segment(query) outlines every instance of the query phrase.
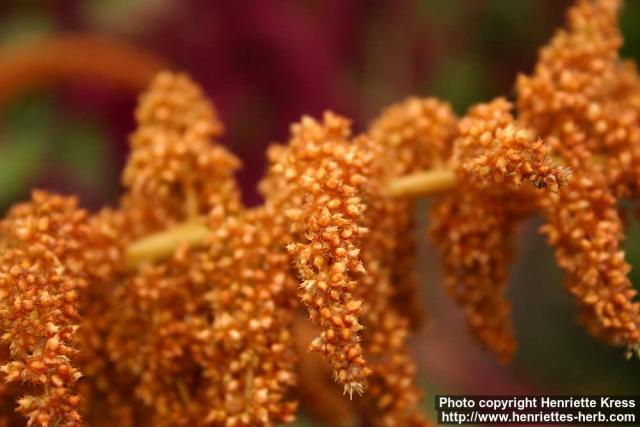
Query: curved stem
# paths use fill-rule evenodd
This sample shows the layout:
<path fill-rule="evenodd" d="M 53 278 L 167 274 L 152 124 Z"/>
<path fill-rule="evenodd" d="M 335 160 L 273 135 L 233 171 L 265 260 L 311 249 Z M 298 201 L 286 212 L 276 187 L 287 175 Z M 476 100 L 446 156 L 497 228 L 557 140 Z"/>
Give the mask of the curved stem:
<path fill-rule="evenodd" d="M 0 106 L 4 106 L 9 100 L 29 90 L 61 81 L 73 81 L 79 79 L 86 79 L 114 84 L 136 93 L 146 87 L 150 80 L 161 70 L 167 68 L 167 64 L 160 58 L 148 51 L 111 38 L 78 33 L 71 33 L 37 40 L 13 44 L 0 49 Z"/>

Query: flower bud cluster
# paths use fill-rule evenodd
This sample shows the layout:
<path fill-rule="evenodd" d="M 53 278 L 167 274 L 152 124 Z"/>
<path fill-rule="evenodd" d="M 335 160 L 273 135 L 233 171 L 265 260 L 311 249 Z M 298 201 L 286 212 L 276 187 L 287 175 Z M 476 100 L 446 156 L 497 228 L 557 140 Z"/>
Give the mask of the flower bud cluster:
<path fill-rule="evenodd" d="M 344 392 L 351 396 L 355 393 L 362 394 L 371 371 L 364 359 L 360 342 L 361 324 L 359 320 L 362 302 L 353 295 L 366 273 L 360 258 L 361 243 L 368 230 L 362 224 L 366 209 L 361 197 L 366 196 L 366 185 L 373 156 L 360 148 L 357 141 L 350 142 L 349 121 L 327 112 L 320 123 L 306 116 L 291 128 L 292 136 L 287 150 L 282 151 L 283 157 L 272 166 L 276 175 L 282 170 L 290 194 L 297 193 L 300 204 L 287 206 L 284 213 L 291 223 L 292 241 L 288 247 L 301 277 L 300 299 L 308 309 L 311 320 L 322 328 L 321 335 L 311 342 L 310 350 L 322 352 L 332 367 L 337 381 L 344 386 Z"/>
<path fill-rule="evenodd" d="M 0 369 L 5 383 L 24 383 L 39 386 L 40 392 L 22 396 L 18 401 L 18 411 L 28 417 L 30 423 L 45 426 L 80 426 L 79 401 L 75 383 L 82 375 L 74 363 L 77 354 L 76 334 L 80 321 L 78 310 L 80 294 L 87 285 L 86 274 L 87 266 L 83 254 L 88 232 L 86 212 L 78 208 L 76 199 L 35 191 L 30 202 L 13 207 L 6 218 L 0 222 L 0 320 L 2 327 L 1 341 L 9 347 L 10 359 Z"/>
<path fill-rule="evenodd" d="M 540 54 L 538 64 L 531 77 L 520 77 L 517 86 L 517 103 L 523 121 L 552 142 L 553 153 L 574 170 L 566 190 L 556 194 L 547 194 L 538 201 L 541 211 L 547 222 L 541 229 L 555 249 L 557 262 L 567 273 L 566 284 L 581 312 L 581 319 L 590 332 L 614 345 L 635 349 L 640 343 L 640 305 L 635 299 L 636 293 L 627 275 L 631 268 L 625 260 L 621 245 L 624 235 L 622 216 L 624 209 L 616 203 L 619 198 L 637 199 L 640 165 L 640 114 L 638 92 L 640 80 L 634 65 L 620 60 L 619 51 L 622 40 L 617 17 L 621 2 L 617 0 L 578 1 L 569 11 L 567 29 L 558 32 Z"/>

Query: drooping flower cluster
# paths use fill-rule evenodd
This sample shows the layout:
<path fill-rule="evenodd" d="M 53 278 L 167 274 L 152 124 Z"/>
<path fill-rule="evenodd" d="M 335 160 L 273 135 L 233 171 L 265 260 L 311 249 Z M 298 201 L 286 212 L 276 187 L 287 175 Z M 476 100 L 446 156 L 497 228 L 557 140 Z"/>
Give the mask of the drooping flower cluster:
<path fill-rule="evenodd" d="M 121 271 L 112 294 L 106 321 L 110 326 L 105 332 L 103 345 L 115 370 L 115 378 L 136 378 L 128 386 L 130 392 L 143 402 L 149 413 L 146 417 L 155 425 L 187 425 L 208 418 L 213 408 L 210 395 L 218 369 L 212 339 L 212 308 L 206 297 L 211 287 L 210 279 L 201 269 L 205 255 L 182 244 L 168 259 L 151 264 L 146 264 L 133 271 Z M 150 89 L 143 97 L 136 113 L 138 128 L 131 138 L 131 155 L 123 175 L 126 192 L 115 215 L 123 218 L 121 223 L 113 224 L 113 216 L 105 215 L 107 225 L 115 226 L 122 240 L 129 241 L 186 220 L 203 221 L 200 216 L 208 213 L 213 206 L 220 212 L 236 212 L 240 209 L 239 194 L 232 174 L 239 163 L 234 157 L 211 141 L 222 133 L 222 127 L 212 106 L 203 98 L 199 88 L 184 76 L 164 73 L 155 79 Z M 132 259 L 120 261 L 124 266 Z"/>
<path fill-rule="evenodd" d="M 535 137 L 531 131 L 520 126 L 510 113 L 511 105 L 502 98 L 471 108 L 467 116 L 459 122 L 458 133 L 450 163 L 456 172 L 460 185 L 435 204 L 431 214 L 431 235 L 443 255 L 447 287 L 450 293 L 464 309 L 470 329 L 482 344 L 494 353 L 503 362 L 508 361 L 516 347 L 513 326 L 510 319 L 510 306 L 505 297 L 508 264 L 514 251 L 515 229 L 519 222 L 535 208 L 536 193 L 531 188 L 543 188 L 554 193 L 567 179 L 566 170 L 553 163 L 549 157 L 546 143 Z M 523 182 L 533 186 L 522 186 Z"/>
<path fill-rule="evenodd" d="M 295 361 L 292 326 L 297 304 L 295 293 L 297 282 L 290 272 L 290 263 L 283 241 L 288 231 L 284 224 L 275 219 L 274 213 L 266 208 L 257 208 L 239 217 L 231 217 L 216 227 L 218 220 L 213 218 L 212 229 L 216 230 L 202 270 L 212 286 L 206 296 L 214 319 L 209 341 L 216 344 L 214 384 L 207 397 L 221 402 L 209 415 L 207 420 L 215 425 L 268 425 L 291 422 L 294 418 L 297 403 L 291 396 L 291 388 L 296 384 Z"/>
<path fill-rule="evenodd" d="M 362 311 L 364 351 L 373 372 L 361 406 L 363 411 L 386 426 L 425 426 L 425 421 L 417 406 L 420 399 L 420 393 L 416 385 L 416 367 L 409 354 L 407 343 L 411 328 L 418 327 L 422 316 L 420 298 L 414 275 L 415 264 L 414 219 L 414 201 L 394 199 L 387 190 L 387 183 L 395 178 L 427 168 L 440 167 L 451 148 L 451 142 L 455 132 L 455 117 L 449 105 L 431 98 L 424 99 L 410 98 L 386 109 L 372 124 L 368 132 L 369 138 L 360 141 L 365 151 L 374 154 L 378 160 L 369 182 L 370 196 L 367 200 L 364 223 L 369 230 L 362 243 L 361 257 L 367 274 L 359 291 L 360 298 L 364 301 Z"/>
<path fill-rule="evenodd" d="M 370 171 L 370 165 L 374 159 L 373 154 L 360 149 L 357 141 L 349 142 L 350 130 L 346 120 L 328 113 L 321 124 L 305 116 L 300 124 L 292 125 L 292 138 L 287 148 L 280 152 L 281 158 L 274 161 L 272 180 L 283 172 L 287 190 L 283 192 L 293 204 L 284 203 L 285 214 L 291 222 L 290 230 L 294 240 L 288 247 L 303 281 L 301 285 L 301 300 L 309 310 L 311 320 L 322 328 L 322 335 L 312 342 L 310 348 L 323 353 L 333 368 L 336 379 L 350 396 L 355 392 L 362 394 L 369 370 L 363 357 L 360 342 L 361 325 L 358 319 L 363 301 L 353 297 L 366 272 L 360 258 L 362 240 L 368 231 L 362 224 L 365 207 L 362 198 Z"/>
<path fill-rule="evenodd" d="M 620 246 L 623 238 L 623 225 L 612 193 L 603 174 L 598 171 L 592 171 L 587 175 L 578 170 L 565 190 L 542 201 L 541 208 L 547 222 L 542 228 L 550 244 L 555 248 L 558 265 L 567 272 L 566 284 L 569 291 L 575 298 L 581 311 L 582 320 L 590 331 L 613 345 L 631 349 L 640 343 L 640 304 L 634 301 L 636 293 L 627 277 L 630 267 Z"/>
<path fill-rule="evenodd" d="M 509 105 L 501 100 L 470 109 L 470 117 L 461 120 L 450 167 L 457 171 L 459 185 L 436 205 L 432 213 L 431 234 L 443 254 L 449 289 L 465 309 L 471 328 L 483 343 L 503 360 L 508 360 L 515 347 L 508 305 L 503 296 L 516 224 L 536 210 L 548 221 L 541 229 L 555 249 L 558 263 L 567 273 L 567 288 L 577 300 L 583 322 L 589 331 L 614 345 L 634 350 L 638 347 L 640 305 L 635 300 L 636 293 L 627 277 L 629 269 L 620 246 L 625 233 L 617 198 L 637 198 L 640 131 L 637 89 L 639 80 L 634 65 L 619 59 L 618 52 L 622 39 L 616 22 L 620 0 L 579 1 L 568 11 L 568 29 L 559 31 L 542 51 L 532 76 L 520 76 L 517 82 L 517 120 L 508 115 Z M 547 191 L 533 192 L 519 184 L 526 181 Z"/>
<path fill-rule="evenodd" d="M 635 301 L 636 292 L 627 277 L 630 266 L 626 263 L 621 247 L 624 230 L 618 198 L 637 199 L 640 158 L 640 113 L 638 101 L 639 76 L 633 64 L 620 60 L 618 52 L 622 39 L 617 23 L 620 0 L 599 0 L 594 2 L 580 1 L 568 12 L 568 28 L 557 33 L 548 46 L 542 49 L 539 61 L 532 76 L 519 78 L 517 86 L 518 105 L 523 121 L 551 141 L 554 154 L 574 170 L 572 179 L 563 193 L 549 195 L 540 201 L 541 211 L 548 223 L 542 229 L 555 249 L 558 263 L 567 273 L 567 288 L 576 299 L 586 326 L 593 333 L 614 345 L 634 349 L 640 344 L 640 304 Z"/>
<path fill-rule="evenodd" d="M 383 425 L 423 425 L 424 421 L 416 410 L 420 395 L 415 386 L 415 370 L 408 356 L 406 341 L 410 320 L 392 303 L 398 296 L 393 286 L 395 261 L 408 253 L 394 250 L 406 225 L 389 214 L 393 212 L 403 213 L 383 191 L 386 171 L 381 163 L 384 141 L 362 136 L 350 140 L 351 131 L 348 121 L 328 112 L 321 123 L 307 117 L 292 127 L 292 139 L 288 146 L 273 146 L 270 151 L 271 168 L 261 186 L 266 198 L 266 206 L 277 207 L 285 212 L 293 242 L 288 246 L 302 280 L 300 292 L 301 301 L 308 307 L 312 320 L 322 328 L 322 334 L 311 343 L 311 349 L 323 353 L 329 362 L 335 378 L 352 398 L 353 393 L 364 393 L 364 399 L 355 401 L 359 409 Z M 388 154 L 400 157 L 398 146 L 386 149 Z M 371 360 L 362 357 L 369 354 Z"/>
<path fill-rule="evenodd" d="M 386 160 L 380 185 L 384 188 L 384 183 L 400 177 L 427 169 L 443 167 L 450 154 L 456 130 L 456 118 L 449 104 L 433 98 L 421 98 L 411 97 L 385 109 L 371 125 L 368 133 L 372 141 L 384 154 Z M 393 297 L 396 301 L 398 308 L 408 315 L 413 329 L 420 326 L 422 318 L 422 309 L 414 270 L 416 250 L 414 213 L 416 201 L 410 198 L 400 199 L 386 197 L 379 208 L 375 223 L 383 221 L 379 233 L 385 234 L 381 240 L 388 252 L 393 253 L 394 259 L 389 265 L 393 287 Z"/>

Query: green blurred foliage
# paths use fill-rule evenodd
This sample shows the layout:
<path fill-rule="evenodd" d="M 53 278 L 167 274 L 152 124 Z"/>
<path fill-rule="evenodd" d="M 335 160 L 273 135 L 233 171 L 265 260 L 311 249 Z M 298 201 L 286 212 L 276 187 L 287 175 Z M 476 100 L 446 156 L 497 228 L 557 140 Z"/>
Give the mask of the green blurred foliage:
<path fill-rule="evenodd" d="M 482 59 L 470 54 L 469 55 L 457 56 L 445 59 L 436 69 L 436 77 L 428 84 L 434 94 L 440 98 L 448 100 L 458 114 L 463 114 L 467 107 L 476 102 L 489 99 L 492 95 L 487 86 L 487 81 L 486 68 L 482 66 Z"/>
<path fill-rule="evenodd" d="M 0 144 L 0 207 L 5 206 L 24 192 L 24 188 L 32 183 L 45 161 L 45 153 L 48 149 L 47 132 L 53 125 L 52 117 L 53 105 L 50 100 L 40 98 L 36 99 L 29 99 L 5 111 L 4 116 L 5 124 L 2 131 L 2 139 L 4 143 Z"/>
<path fill-rule="evenodd" d="M 638 24 L 640 21 L 640 2 L 636 1 L 626 1 L 622 13 L 620 22 L 625 40 L 622 50 L 622 54 L 624 57 L 633 58 L 637 61 L 640 57 L 640 27 Z"/>
<path fill-rule="evenodd" d="M 4 112 L 4 125 L 1 133 L 0 146 L 0 211 L 19 198 L 24 197 L 44 173 L 55 171 L 57 175 L 77 184 L 73 188 L 81 189 L 102 190 L 109 185 L 107 178 L 111 176 L 110 171 L 112 167 L 109 157 L 109 142 L 102 125 L 88 114 L 80 116 L 66 116 L 57 108 L 53 98 L 41 95 L 36 95 L 19 101 L 8 107 Z"/>
<path fill-rule="evenodd" d="M 108 155 L 108 139 L 99 122 L 91 117 L 82 117 L 63 121 L 63 125 L 54 130 L 55 141 L 53 145 L 59 147 L 54 153 L 53 161 L 65 170 L 72 171 L 73 178 L 93 188 L 99 188 L 109 175 L 108 172 L 111 167 Z"/>

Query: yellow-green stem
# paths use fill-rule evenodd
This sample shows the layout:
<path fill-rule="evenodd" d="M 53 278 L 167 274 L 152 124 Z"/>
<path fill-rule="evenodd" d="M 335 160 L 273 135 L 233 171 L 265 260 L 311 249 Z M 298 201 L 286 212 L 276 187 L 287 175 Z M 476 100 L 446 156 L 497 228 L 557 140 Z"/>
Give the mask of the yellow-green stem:
<path fill-rule="evenodd" d="M 412 197 L 432 195 L 449 189 L 455 186 L 456 182 L 456 175 L 451 169 L 435 169 L 405 176 L 396 179 L 390 182 L 388 186 L 388 193 L 393 197 Z"/>
<path fill-rule="evenodd" d="M 132 243 L 127 249 L 126 254 L 127 265 L 134 268 L 143 263 L 158 261 L 170 256 L 178 245 L 183 244 L 194 246 L 202 245 L 209 231 L 203 218 L 193 218 L 179 225 L 145 237 Z M 410 197 L 425 196 L 445 191 L 455 186 L 456 182 L 456 177 L 454 172 L 448 169 L 434 169 L 406 176 L 393 180 L 388 186 L 388 194 L 393 197 Z"/>
<path fill-rule="evenodd" d="M 133 268 L 145 262 L 154 262 L 165 258 L 172 254 L 178 245 L 182 244 L 193 245 L 201 245 L 209 233 L 209 231 L 205 223 L 202 219 L 194 219 L 176 226 L 145 237 L 132 243 L 127 249 L 125 256 L 127 265 Z"/>

